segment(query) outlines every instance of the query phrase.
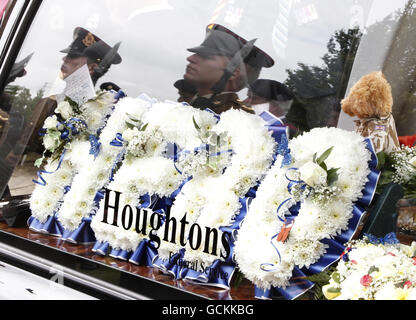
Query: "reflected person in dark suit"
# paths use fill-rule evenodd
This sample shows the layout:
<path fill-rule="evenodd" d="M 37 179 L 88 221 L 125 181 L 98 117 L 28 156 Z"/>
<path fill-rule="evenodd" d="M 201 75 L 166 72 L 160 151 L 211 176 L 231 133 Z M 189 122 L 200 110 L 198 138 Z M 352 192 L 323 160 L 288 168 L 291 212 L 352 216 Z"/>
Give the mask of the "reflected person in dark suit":
<path fill-rule="evenodd" d="M 206 29 L 206 36 L 204 41 L 199 46 L 187 49 L 194 54 L 187 58 L 188 64 L 184 75 L 184 79 L 191 83 L 196 89 L 197 93 L 190 103 L 193 107 L 203 109 L 208 108 L 219 114 L 232 108 L 242 110 L 254 114 L 254 110 L 250 107 L 245 105 L 239 98 L 237 93 L 258 78 L 262 67 L 269 67 L 273 66 L 274 62 L 272 58 L 254 45 L 254 40 L 248 41 L 221 25 L 215 24 L 209 24 Z"/>

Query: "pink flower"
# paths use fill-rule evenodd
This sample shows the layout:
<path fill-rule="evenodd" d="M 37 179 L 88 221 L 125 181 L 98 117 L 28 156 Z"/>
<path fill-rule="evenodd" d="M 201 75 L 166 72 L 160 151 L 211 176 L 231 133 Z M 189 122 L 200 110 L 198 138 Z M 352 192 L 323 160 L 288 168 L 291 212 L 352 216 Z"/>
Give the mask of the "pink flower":
<path fill-rule="evenodd" d="M 360 284 L 366 287 L 370 285 L 373 279 L 372 278 L 370 275 L 367 274 L 363 276 L 360 280 Z"/>
<path fill-rule="evenodd" d="M 406 281 L 404 284 L 404 288 L 406 288 L 406 289 L 411 287 L 412 286 L 412 282 L 410 281 Z"/>
<path fill-rule="evenodd" d="M 391 252 L 388 252 L 387 255 L 396 256 L 396 255 Z"/>

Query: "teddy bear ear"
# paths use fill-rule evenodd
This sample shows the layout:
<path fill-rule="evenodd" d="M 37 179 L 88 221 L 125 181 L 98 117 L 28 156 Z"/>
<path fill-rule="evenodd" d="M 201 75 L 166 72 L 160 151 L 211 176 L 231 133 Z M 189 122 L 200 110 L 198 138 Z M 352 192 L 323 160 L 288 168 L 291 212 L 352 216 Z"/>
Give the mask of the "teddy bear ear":
<path fill-rule="evenodd" d="M 341 100 L 341 107 L 342 109 L 346 114 L 350 116 L 354 116 L 354 114 L 351 101 L 347 98 Z"/>

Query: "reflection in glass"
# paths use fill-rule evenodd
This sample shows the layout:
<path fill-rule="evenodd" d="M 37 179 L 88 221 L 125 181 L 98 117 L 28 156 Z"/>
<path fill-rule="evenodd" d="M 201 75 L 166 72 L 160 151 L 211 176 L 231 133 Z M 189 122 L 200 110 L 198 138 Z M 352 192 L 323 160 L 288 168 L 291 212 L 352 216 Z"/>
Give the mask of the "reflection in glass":
<path fill-rule="evenodd" d="M 193 54 L 187 58 L 188 64 L 184 75 L 184 79 L 195 87 L 197 93 L 190 103 L 192 106 L 203 109 L 208 108 L 219 114 L 232 108 L 246 111 L 250 113 L 255 113 L 251 107 L 244 105 L 236 93 L 246 87 L 257 79 L 262 67 L 269 68 L 274 65 L 274 61 L 270 56 L 254 45 L 255 39 L 248 41 L 230 30 L 219 24 L 210 24 L 206 29 L 206 36 L 204 41 L 199 46 L 186 49 Z"/>

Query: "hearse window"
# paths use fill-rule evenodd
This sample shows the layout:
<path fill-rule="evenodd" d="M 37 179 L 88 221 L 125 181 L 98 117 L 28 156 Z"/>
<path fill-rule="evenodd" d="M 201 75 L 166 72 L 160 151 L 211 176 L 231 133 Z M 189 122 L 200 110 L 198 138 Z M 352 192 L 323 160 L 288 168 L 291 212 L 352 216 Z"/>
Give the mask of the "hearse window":
<path fill-rule="evenodd" d="M 73 85 L 90 75 L 94 90 L 104 89 L 121 90 L 128 96 L 136 97 L 144 93 L 157 100 L 187 101 L 194 104 L 197 92 L 192 74 L 196 70 L 191 66 L 192 57 L 212 59 L 212 54 L 195 48 L 211 48 L 221 42 L 210 43 L 207 36 L 218 31 L 228 34 L 222 40 L 231 37 L 245 43 L 254 40 L 255 49 L 245 59 L 245 77 L 239 82 L 237 95 L 240 102 L 258 113 L 267 110 L 279 117 L 289 126 L 293 135 L 319 126 L 339 126 L 340 102 L 351 85 L 350 76 L 360 75 L 357 58 L 362 66 L 376 54 L 388 49 L 375 47 L 384 29 L 404 15 L 408 17 L 408 25 L 413 28 L 412 10 L 404 8 L 403 1 L 382 1 L 383 5 L 370 0 L 349 0 L 338 2 L 327 0 L 282 0 L 278 1 L 262 0 L 257 1 L 241 0 L 143 0 L 139 1 L 121 0 L 71 0 L 43 1 L 16 61 L 16 70 L 3 92 L 2 113 L 3 124 L 1 135 L 0 176 L 6 193 L 13 196 L 30 194 L 33 189 L 37 170 L 34 163 L 43 153 L 39 132 L 47 115 L 53 114 L 56 103 L 65 93 L 68 76 Z M 395 47 L 385 68 L 387 78 L 395 83 L 394 92 L 400 106 L 394 111 L 404 115 L 414 109 L 412 86 L 414 75 L 405 72 L 414 68 L 413 55 L 407 49 L 414 41 L 410 32 L 396 39 L 400 45 Z M 414 133 L 414 119 L 407 116 L 398 117 L 398 130 L 406 134 Z M 220 48 L 221 54 L 230 60 L 237 54 L 228 40 L 225 47 Z M 398 59 L 401 69 L 394 69 Z M 214 71 L 202 74 L 209 78 Z M 384 63 L 373 68 L 383 69 Z M 404 95 L 403 86 L 409 87 Z"/>

